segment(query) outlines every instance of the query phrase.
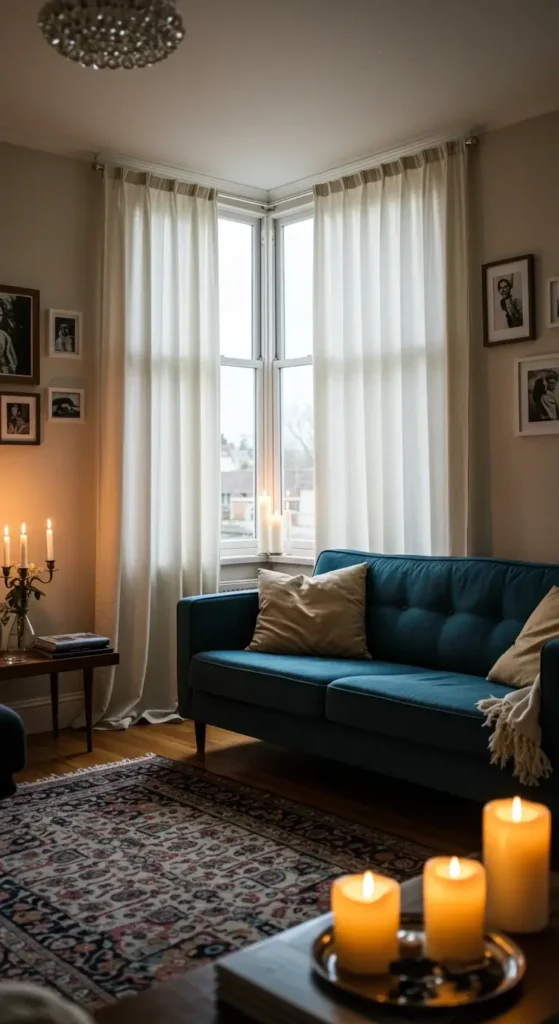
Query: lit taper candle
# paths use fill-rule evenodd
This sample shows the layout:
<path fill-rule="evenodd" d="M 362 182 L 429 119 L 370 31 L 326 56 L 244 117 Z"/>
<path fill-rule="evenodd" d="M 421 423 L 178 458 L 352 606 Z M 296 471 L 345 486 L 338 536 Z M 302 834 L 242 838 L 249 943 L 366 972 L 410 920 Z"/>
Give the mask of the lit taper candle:
<path fill-rule="evenodd" d="M 7 567 L 11 565 L 11 550 L 9 528 L 7 525 L 4 527 L 3 550 L 3 566 Z"/>
<path fill-rule="evenodd" d="M 47 554 L 46 556 L 48 562 L 54 560 L 53 533 L 52 527 L 50 518 L 47 520 L 46 539 Z"/>
<path fill-rule="evenodd" d="M 20 545 L 20 557 L 19 564 L 20 568 L 28 569 L 28 541 L 25 522 L 21 526 Z"/>

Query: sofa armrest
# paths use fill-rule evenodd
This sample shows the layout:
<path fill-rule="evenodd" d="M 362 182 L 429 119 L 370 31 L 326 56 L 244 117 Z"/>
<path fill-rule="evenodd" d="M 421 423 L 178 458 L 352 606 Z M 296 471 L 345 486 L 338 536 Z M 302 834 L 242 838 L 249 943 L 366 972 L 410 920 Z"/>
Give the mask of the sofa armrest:
<path fill-rule="evenodd" d="M 192 698 L 190 682 L 190 660 L 198 653 L 211 650 L 241 650 L 249 644 L 253 636 L 258 610 L 258 590 L 250 590 L 185 598 L 179 601 L 177 608 L 177 662 L 179 711 L 182 717 L 192 717 Z"/>
<path fill-rule="evenodd" d="M 540 677 L 541 685 L 541 698 L 540 721 L 542 732 L 542 747 L 552 763 L 555 772 L 559 772 L 559 637 L 545 643 L 542 648 L 541 655 Z"/>

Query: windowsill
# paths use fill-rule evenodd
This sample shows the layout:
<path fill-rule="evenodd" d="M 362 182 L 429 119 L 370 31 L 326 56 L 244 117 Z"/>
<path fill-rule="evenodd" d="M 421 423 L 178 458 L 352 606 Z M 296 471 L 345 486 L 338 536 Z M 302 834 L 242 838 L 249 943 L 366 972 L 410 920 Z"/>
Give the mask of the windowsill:
<path fill-rule="evenodd" d="M 271 564 L 292 564 L 313 566 L 315 563 L 315 558 L 304 554 L 299 555 L 292 553 L 293 554 L 270 555 L 268 559 Z"/>
<path fill-rule="evenodd" d="M 252 554 L 248 553 L 244 554 L 239 553 L 234 555 L 222 554 L 220 560 L 221 565 L 249 564 L 262 563 L 266 563 L 269 561 L 269 557 L 266 553 L 256 554 Z"/>
<path fill-rule="evenodd" d="M 222 555 L 220 561 L 221 565 L 254 564 L 292 564 L 313 566 L 315 562 L 315 558 L 311 556 L 303 554 L 300 555 L 294 554 L 270 555 L 266 553 L 259 554 L 250 554 Z"/>

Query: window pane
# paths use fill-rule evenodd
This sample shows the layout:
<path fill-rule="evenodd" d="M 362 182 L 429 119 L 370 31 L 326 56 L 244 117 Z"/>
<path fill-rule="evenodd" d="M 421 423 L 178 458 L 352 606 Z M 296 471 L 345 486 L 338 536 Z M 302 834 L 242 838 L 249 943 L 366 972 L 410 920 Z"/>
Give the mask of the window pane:
<path fill-rule="evenodd" d="M 219 279 L 220 345 L 221 355 L 233 358 L 252 359 L 253 297 L 253 226 L 245 222 L 234 221 L 226 218 L 219 218 Z"/>
<path fill-rule="evenodd" d="M 255 494 L 255 369 L 223 366 L 221 372 L 221 540 L 250 539 L 255 536 L 254 514 Z"/>
<path fill-rule="evenodd" d="M 283 294 L 284 304 L 283 313 L 285 358 L 297 358 L 312 355 L 313 323 L 313 218 L 283 225 Z"/>
<path fill-rule="evenodd" d="M 290 533 L 292 542 L 305 542 L 312 548 L 314 537 L 314 436 L 313 413 L 313 371 L 310 365 L 285 368 L 281 370 L 281 381 L 282 467 L 282 487 L 284 512 L 289 513 L 291 528 L 286 524 L 286 535 Z"/>

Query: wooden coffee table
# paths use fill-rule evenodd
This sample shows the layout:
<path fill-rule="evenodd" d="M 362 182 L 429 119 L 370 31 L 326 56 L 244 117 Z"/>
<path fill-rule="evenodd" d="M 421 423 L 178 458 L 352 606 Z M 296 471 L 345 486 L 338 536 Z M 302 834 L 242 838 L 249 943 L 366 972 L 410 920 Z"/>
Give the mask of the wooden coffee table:
<path fill-rule="evenodd" d="M 119 656 L 116 652 L 94 654 L 72 655 L 62 658 L 52 659 L 34 652 L 24 654 L 24 661 L 13 664 L 7 663 L 6 657 L 0 656 L 0 682 L 12 679 L 50 675 L 50 683 L 53 735 L 58 738 L 59 673 L 74 671 L 83 671 L 84 698 L 87 742 L 87 749 L 90 753 L 93 748 L 93 715 L 92 706 L 94 669 L 111 666 L 119 664 Z"/>
<path fill-rule="evenodd" d="M 97 1012 L 96 1019 L 100 1024 L 205 1024 L 248 1024 L 249 1018 L 218 1003 L 216 971 L 213 965 L 194 970 L 181 978 L 155 986 L 141 995 L 127 997 Z M 521 936 L 519 942 L 527 957 L 527 971 L 520 996 L 496 1011 L 489 1008 L 483 1013 L 448 1014 L 436 1013 L 437 1024 L 458 1024 L 462 1021 L 482 1020 L 502 1024 L 540 1024 L 559 1009 L 559 984 L 557 978 L 559 954 L 559 914 L 547 931 L 535 936 Z M 418 877 L 402 885 L 402 909 L 406 912 L 421 912 L 422 898 L 422 879 Z M 309 946 L 330 920 L 328 913 L 299 927 L 300 933 L 308 939 Z M 380 1024 L 397 1019 L 400 1024 L 416 1024 L 418 1018 L 384 1013 L 377 1014 L 373 1011 L 363 1019 Z"/>

